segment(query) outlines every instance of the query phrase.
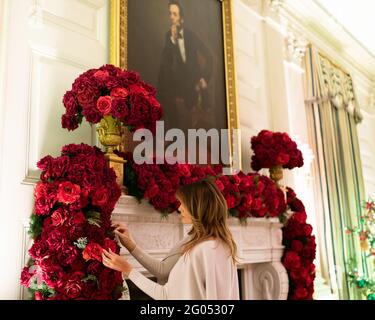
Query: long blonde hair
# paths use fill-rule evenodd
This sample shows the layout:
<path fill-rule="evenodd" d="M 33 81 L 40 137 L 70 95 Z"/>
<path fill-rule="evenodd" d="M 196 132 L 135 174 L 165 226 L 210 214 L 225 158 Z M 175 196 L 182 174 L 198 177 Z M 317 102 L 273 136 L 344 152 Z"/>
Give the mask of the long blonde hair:
<path fill-rule="evenodd" d="M 183 186 L 178 189 L 176 193 L 177 199 L 185 205 L 191 215 L 193 227 L 188 233 L 192 238 L 182 246 L 182 254 L 188 253 L 195 245 L 212 237 L 222 240 L 227 245 L 230 250 L 230 254 L 234 263 L 237 263 L 237 246 L 227 225 L 228 211 L 226 200 L 218 188 L 216 184 L 212 179 L 208 178 L 201 181 Z"/>

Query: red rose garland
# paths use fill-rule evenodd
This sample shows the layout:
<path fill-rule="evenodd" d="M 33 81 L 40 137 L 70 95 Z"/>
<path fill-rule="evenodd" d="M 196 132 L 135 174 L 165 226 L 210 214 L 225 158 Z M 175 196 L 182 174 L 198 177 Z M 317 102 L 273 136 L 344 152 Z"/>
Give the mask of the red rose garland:
<path fill-rule="evenodd" d="M 254 152 L 252 159 L 251 166 L 253 170 L 258 171 L 263 168 L 271 168 L 277 166 L 282 166 L 283 168 L 292 169 L 296 167 L 303 167 L 303 159 L 301 151 L 297 148 L 297 144 L 291 139 L 287 133 L 273 132 L 266 130 L 262 130 L 258 135 L 251 138 L 251 146 Z"/>
<path fill-rule="evenodd" d="M 82 145 L 68 145 L 62 148 L 62 156 L 55 158 L 47 156 L 38 162 L 38 167 L 42 170 L 41 181 L 35 186 L 35 210 L 31 218 L 30 232 L 34 240 L 29 252 L 31 258 L 29 263 L 23 270 L 21 276 L 21 284 L 31 290 L 34 294 L 35 299 L 117 299 L 121 296 L 123 280 L 120 273 L 104 267 L 101 262 L 101 254 L 102 248 L 110 249 L 115 252 L 119 252 L 119 248 L 111 234 L 111 213 L 121 193 L 116 183 L 116 177 L 113 169 L 109 168 L 103 153 L 98 148 Z"/>
<path fill-rule="evenodd" d="M 61 120 L 62 127 L 71 130 L 75 130 L 82 121 L 83 117 L 90 123 L 98 123 L 104 116 L 111 115 L 118 119 L 132 130 L 140 128 L 146 128 L 155 132 L 156 121 L 160 120 L 162 116 L 162 108 L 156 97 L 156 89 L 141 80 L 138 73 L 121 69 L 112 65 L 105 65 L 97 69 L 92 69 L 85 72 L 78 77 L 74 82 L 71 90 L 66 92 L 63 98 L 63 103 L 65 107 L 66 111 Z"/>
<path fill-rule="evenodd" d="M 312 226 L 306 223 L 307 215 L 306 215 L 304 206 L 291 188 L 287 188 L 287 200 L 289 208 L 293 213 L 286 223 L 283 229 L 283 243 L 285 249 L 282 261 L 289 275 L 289 299 L 296 300 L 311 300 L 314 292 L 315 266 L 313 262 L 316 254 L 316 249 L 315 236 L 312 235 Z"/>
<path fill-rule="evenodd" d="M 165 213 L 170 213 L 176 211 L 180 204 L 175 195 L 176 190 L 181 186 L 201 180 L 209 176 L 215 176 L 222 172 L 222 166 L 204 166 L 184 164 L 145 164 L 139 165 L 134 162 L 131 153 L 127 153 L 115 152 L 127 160 L 125 167 L 125 184 L 129 190 L 129 194 L 141 199 L 146 199 L 153 205 L 155 209 Z"/>
<path fill-rule="evenodd" d="M 245 174 L 240 171 L 237 175 L 227 176 L 222 175 L 217 177 L 216 183 L 226 199 L 229 211 L 232 215 L 242 220 L 251 217 L 276 217 L 280 215 L 286 210 L 286 206 L 283 193 L 268 177 L 255 173 Z"/>

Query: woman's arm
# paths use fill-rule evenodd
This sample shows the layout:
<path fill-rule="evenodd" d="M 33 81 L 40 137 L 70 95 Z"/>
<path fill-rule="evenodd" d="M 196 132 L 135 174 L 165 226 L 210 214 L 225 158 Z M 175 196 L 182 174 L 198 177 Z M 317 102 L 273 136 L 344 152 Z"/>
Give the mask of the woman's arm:
<path fill-rule="evenodd" d="M 105 266 L 112 269 L 120 272 L 131 280 L 143 291 L 154 299 L 161 300 L 167 299 L 167 291 L 166 286 L 160 285 L 148 279 L 132 267 L 129 262 L 119 255 L 111 251 L 111 249 L 107 250 L 103 249 L 102 254 L 102 261 Z"/>
<path fill-rule="evenodd" d="M 151 297 L 156 300 L 167 300 L 168 298 L 166 285 L 160 285 L 149 279 L 133 268 L 129 274 L 128 277 L 135 285 L 145 293 Z"/>
<path fill-rule="evenodd" d="M 123 223 L 119 223 L 114 225 L 115 229 L 115 233 L 118 237 L 121 243 L 134 257 L 139 263 L 159 280 L 163 281 L 167 279 L 171 270 L 179 258 L 182 244 L 187 238 L 185 237 L 172 248 L 167 255 L 162 261 L 153 257 L 139 247 L 132 238 L 128 229 L 127 225 Z"/>
<path fill-rule="evenodd" d="M 159 280 L 163 280 L 167 278 L 171 270 L 177 261 L 180 256 L 179 251 L 181 244 L 179 243 L 174 247 L 172 248 L 166 258 L 161 261 L 153 257 L 145 251 L 141 249 L 138 245 L 130 252 L 139 263 Z"/>

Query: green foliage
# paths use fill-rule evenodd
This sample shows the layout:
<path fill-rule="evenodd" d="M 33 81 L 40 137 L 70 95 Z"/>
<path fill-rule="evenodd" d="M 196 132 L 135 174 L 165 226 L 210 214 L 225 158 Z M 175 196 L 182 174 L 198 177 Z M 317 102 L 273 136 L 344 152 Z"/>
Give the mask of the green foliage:
<path fill-rule="evenodd" d="M 78 239 L 77 240 L 74 244 L 77 248 L 82 250 L 86 248 L 88 241 L 87 237 L 82 237 Z"/>
<path fill-rule="evenodd" d="M 372 259 L 375 264 L 375 232 L 374 234 L 375 226 L 375 203 L 371 199 L 364 203 L 365 214 L 360 217 L 358 227 L 347 227 L 345 232 L 349 235 L 354 236 L 360 240 L 362 253 L 368 260 Z M 352 258 L 347 261 L 347 279 L 350 284 L 358 289 L 362 296 L 369 300 L 375 300 L 375 283 L 374 274 L 367 277 L 361 274 L 358 269 L 358 264 L 356 259 Z"/>
<path fill-rule="evenodd" d="M 129 195 L 136 197 L 139 202 L 143 197 L 144 193 L 140 190 L 139 189 L 137 183 L 137 176 L 132 167 L 131 163 L 126 163 L 125 166 L 125 176 L 124 183 L 125 185 L 128 189 Z"/>
<path fill-rule="evenodd" d="M 48 298 L 54 296 L 56 292 L 55 291 L 55 290 L 49 287 L 48 286 L 44 281 L 40 284 L 38 285 L 36 278 L 32 283 L 30 283 L 29 291 L 33 298 L 35 296 L 35 292 L 39 291 L 41 293 L 44 298 Z"/>
<path fill-rule="evenodd" d="M 98 283 L 97 277 L 95 275 L 89 274 L 88 276 L 80 280 L 83 282 L 92 281 L 93 281 L 97 283 Z"/>
<path fill-rule="evenodd" d="M 86 220 L 89 224 L 97 226 L 99 229 L 101 226 L 101 222 L 100 213 L 95 211 L 91 211 L 91 210 L 85 213 Z"/>
<path fill-rule="evenodd" d="M 44 220 L 44 217 L 33 214 L 32 214 L 30 218 L 30 222 L 29 229 L 28 233 L 33 240 L 37 239 L 40 235 L 41 234 Z"/>
<path fill-rule="evenodd" d="M 112 294 L 113 299 L 116 299 L 119 295 L 123 295 L 121 294 L 127 290 L 126 288 L 125 288 L 121 285 L 117 284 Z"/>

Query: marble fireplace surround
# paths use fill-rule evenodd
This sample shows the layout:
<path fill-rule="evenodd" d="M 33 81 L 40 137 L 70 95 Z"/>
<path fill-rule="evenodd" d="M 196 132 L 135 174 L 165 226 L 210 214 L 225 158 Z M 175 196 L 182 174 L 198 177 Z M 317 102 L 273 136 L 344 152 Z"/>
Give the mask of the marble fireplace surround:
<path fill-rule="evenodd" d="M 241 272 L 241 277 L 242 299 L 249 300 L 265 299 L 270 300 L 286 300 L 288 293 L 288 277 L 285 269 L 281 262 L 284 247 L 282 245 L 282 227 L 277 218 L 266 219 L 262 218 L 252 218 L 248 219 L 247 225 L 241 225 L 238 219 L 230 217 L 228 222 L 237 245 L 240 262 L 238 266 Z M 146 200 L 139 203 L 135 197 L 123 195 L 119 200 L 113 212 L 112 218 L 113 222 L 125 222 L 128 226 L 132 236 L 139 246 L 153 256 L 160 259 L 164 258 L 170 248 L 184 236 L 191 226 L 181 224 L 178 213 L 171 214 L 166 218 L 162 218 L 161 212 L 156 211 Z M 147 276 L 151 276 L 129 253 L 124 247 L 121 252 L 135 268 Z"/>

